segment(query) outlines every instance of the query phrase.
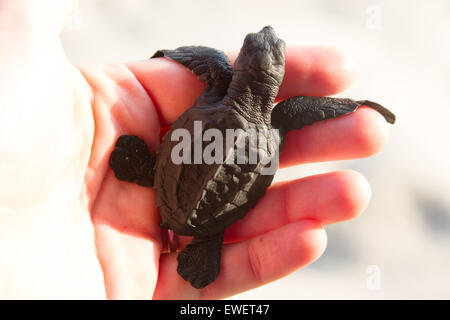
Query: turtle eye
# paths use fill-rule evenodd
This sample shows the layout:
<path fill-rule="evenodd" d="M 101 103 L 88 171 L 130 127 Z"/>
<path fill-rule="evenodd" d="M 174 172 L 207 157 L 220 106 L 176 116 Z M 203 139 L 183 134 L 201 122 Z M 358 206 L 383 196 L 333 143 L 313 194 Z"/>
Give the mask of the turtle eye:
<path fill-rule="evenodd" d="M 272 63 L 272 59 L 270 55 L 267 52 L 263 51 L 258 51 L 252 55 L 250 62 L 251 66 L 256 69 L 261 70 L 266 70 L 270 67 Z"/>
<path fill-rule="evenodd" d="M 256 50 L 260 45 L 260 41 L 258 41 L 257 36 L 256 34 L 248 34 L 245 39 L 244 42 L 243 50 L 246 55 L 250 54 Z"/>
<path fill-rule="evenodd" d="M 272 58 L 276 64 L 283 64 L 285 59 L 285 45 L 284 41 L 280 40 L 276 42 L 276 43 L 272 48 Z"/>
<path fill-rule="evenodd" d="M 257 39 L 253 38 L 249 41 L 248 45 L 250 49 L 254 49 L 253 50 L 258 48 L 260 44 L 260 43 Z"/>

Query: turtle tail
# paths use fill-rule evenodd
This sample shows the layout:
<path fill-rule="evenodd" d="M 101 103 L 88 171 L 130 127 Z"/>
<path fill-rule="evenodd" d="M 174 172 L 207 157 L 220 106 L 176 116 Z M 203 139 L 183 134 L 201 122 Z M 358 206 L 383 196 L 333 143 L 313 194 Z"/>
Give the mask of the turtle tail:
<path fill-rule="evenodd" d="M 185 247 L 179 254 L 177 258 L 178 262 L 178 272 L 183 279 L 190 282 L 192 286 L 198 289 L 202 288 L 215 281 L 218 276 L 220 271 L 221 251 L 223 236 L 223 231 L 222 233 L 207 237 L 195 237 L 192 242 Z"/>

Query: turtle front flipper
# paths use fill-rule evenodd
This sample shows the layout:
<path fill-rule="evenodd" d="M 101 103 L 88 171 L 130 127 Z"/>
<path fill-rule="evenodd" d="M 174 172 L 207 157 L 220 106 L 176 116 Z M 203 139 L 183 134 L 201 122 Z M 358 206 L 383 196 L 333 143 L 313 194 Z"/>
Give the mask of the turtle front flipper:
<path fill-rule="evenodd" d="M 179 254 L 177 258 L 178 262 L 178 272 L 183 279 L 190 282 L 192 286 L 198 289 L 202 288 L 215 281 L 218 276 L 220 271 L 221 251 L 223 236 L 223 232 L 216 235 L 205 237 L 195 237 Z"/>
<path fill-rule="evenodd" d="M 150 58 L 166 57 L 179 63 L 186 67 L 199 77 L 199 79 L 207 84 L 207 88 L 198 99 L 196 105 L 213 103 L 221 100 L 225 95 L 232 77 L 232 68 L 229 58 L 221 51 L 212 48 L 201 46 L 185 46 L 172 50 L 159 50 Z"/>
<path fill-rule="evenodd" d="M 388 122 L 393 124 L 395 121 L 395 115 L 386 108 L 374 102 L 366 100 L 356 101 L 349 99 L 322 97 L 297 96 L 285 100 L 277 104 L 272 111 L 272 126 L 281 130 L 283 137 L 289 130 L 300 129 L 307 125 L 311 125 L 317 122 L 333 118 L 354 112 L 360 106 L 367 106 L 379 112 Z"/>
<path fill-rule="evenodd" d="M 121 135 L 115 144 L 115 148 L 111 154 L 109 163 L 117 179 L 136 183 L 143 186 L 153 187 L 155 158 L 150 153 L 144 141 L 133 135 Z"/>

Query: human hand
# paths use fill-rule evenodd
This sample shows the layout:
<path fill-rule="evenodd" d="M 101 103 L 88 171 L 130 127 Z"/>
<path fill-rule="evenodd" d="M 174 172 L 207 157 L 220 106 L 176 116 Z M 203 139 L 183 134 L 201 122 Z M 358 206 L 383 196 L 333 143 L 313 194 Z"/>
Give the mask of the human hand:
<path fill-rule="evenodd" d="M 371 190 L 362 176 L 352 171 L 340 171 L 272 185 L 268 192 L 253 210 L 226 231 L 222 257 L 221 273 L 215 282 L 201 290 L 194 289 L 176 273 L 176 253 L 161 254 L 164 238 L 158 225 L 159 215 L 154 200 L 154 190 L 116 180 L 108 165 L 109 156 L 118 137 L 122 134 L 133 134 L 143 138 L 153 153 L 158 147 L 161 127 L 170 124 L 185 110 L 190 107 L 204 88 L 204 84 L 182 66 L 163 58 L 116 65 L 73 66 L 66 60 L 56 34 L 10 31 L 0 33 L 12 43 L 9 51 L 0 53 L 1 135 L 0 153 L 2 157 L 0 169 L 2 193 L 0 215 L 0 244 L 4 258 L 0 264 L 1 274 L 10 280 L 0 288 L 2 296 L 18 297 L 144 298 L 171 299 L 221 298 L 245 291 L 288 274 L 318 258 L 326 246 L 325 225 L 355 217 L 366 207 Z M 365 107 L 352 114 L 289 133 L 281 157 L 281 167 L 302 163 L 366 157 L 381 149 L 387 138 L 385 120 L 376 112 Z M 285 77 L 278 99 L 299 95 L 330 95 L 345 89 L 354 80 L 354 71 L 347 57 L 332 49 L 312 47 L 287 48 Z M 345 145 L 334 144 L 335 140 L 346 141 Z"/>

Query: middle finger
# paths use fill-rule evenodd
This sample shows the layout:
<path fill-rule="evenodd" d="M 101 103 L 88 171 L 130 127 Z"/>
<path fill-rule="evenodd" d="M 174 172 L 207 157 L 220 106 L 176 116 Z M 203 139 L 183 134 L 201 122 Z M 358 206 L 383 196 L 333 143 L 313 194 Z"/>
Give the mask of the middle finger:
<path fill-rule="evenodd" d="M 359 173 L 349 170 L 343 170 L 334 172 L 312 176 L 296 180 L 274 184 L 269 189 L 266 194 L 246 216 L 232 225 L 225 233 L 225 242 L 239 241 L 257 236 L 293 222 L 305 219 L 316 220 L 321 226 L 350 219 L 359 215 L 366 207 L 370 199 L 371 191 L 366 179 Z"/>

